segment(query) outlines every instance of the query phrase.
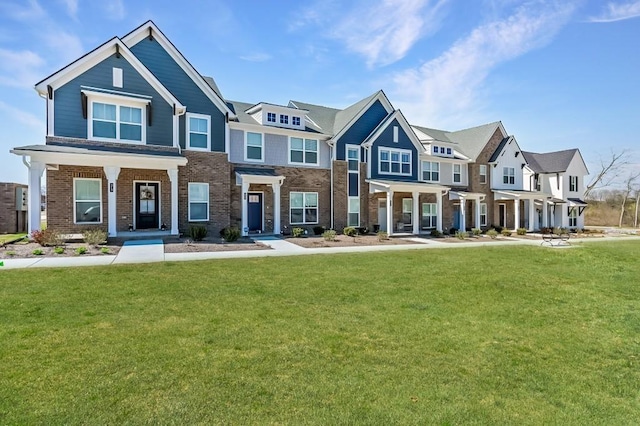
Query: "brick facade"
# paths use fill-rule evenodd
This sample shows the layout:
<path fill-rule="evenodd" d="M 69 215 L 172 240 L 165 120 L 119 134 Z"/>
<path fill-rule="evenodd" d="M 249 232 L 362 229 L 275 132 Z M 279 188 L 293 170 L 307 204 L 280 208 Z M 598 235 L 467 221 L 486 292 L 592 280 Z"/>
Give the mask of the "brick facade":
<path fill-rule="evenodd" d="M 6 233 L 27 232 L 27 211 L 16 210 L 16 190 L 19 188 L 27 189 L 27 185 L 12 183 L 0 183 L 0 233 Z M 38 210 L 41 206 L 37 206 Z"/>
<path fill-rule="evenodd" d="M 487 204 L 487 226 L 482 228 L 488 229 L 494 225 L 498 225 L 499 214 L 497 205 L 494 199 L 494 195 L 491 189 L 491 178 L 495 171 L 492 165 L 488 164 L 489 160 L 499 145 L 503 138 L 500 128 L 497 128 L 478 156 L 475 162 L 468 165 L 469 177 L 469 191 L 473 192 L 486 194 L 485 200 L 482 202 Z M 486 183 L 480 183 L 480 175 L 479 170 L 481 164 L 487 166 L 487 177 Z"/>

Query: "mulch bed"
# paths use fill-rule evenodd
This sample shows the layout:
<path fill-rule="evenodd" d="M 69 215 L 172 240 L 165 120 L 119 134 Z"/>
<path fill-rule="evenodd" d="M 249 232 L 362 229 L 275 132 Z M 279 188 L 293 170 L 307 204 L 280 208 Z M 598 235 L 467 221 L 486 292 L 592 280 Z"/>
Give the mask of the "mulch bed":
<path fill-rule="evenodd" d="M 119 251 L 121 246 L 121 242 L 109 242 L 106 244 L 95 247 L 82 242 L 68 242 L 61 246 L 59 246 L 65 250 L 59 254 L 54 252 L 55 247 L 43 247 L 36 243 L 24 240 L 8 244 L 0 249 L 0 259 L 23 258 L 60 257 L 87 256 L 93 256 L 116 255 Z M 80 255 L 75 252 L 79 247 L 83 247 L 87 249 L 86 253 Z M 33 253 L 36 250 L 41 250 L 42 254 L 38 255 Z M 108 253 L 104 253 L 100 250 L 104 248 L 108 249 Z"/>
<path fill-rule="evenodd" d="M 261 243 L 255 242 L 248 238 L 242 238 L 232 243 L 228 243 L 219 238 L 206 238 L 202 241 L 193 241 L 187 238 L 166 238 L 164 241 L 164 249 L 165 253 L 178 253 L 201 252 L 239 251 L 246 250 L 268 250 L 271 248 Z"/>
<path fill-rule="evenodd" d="M 350 237 L 343 235 L 337 235 L 334 241 L 327 241 L 321 236 L 312 236 L 296 238 L 287 236 L 286 241 L 300 246 L 306 248 L 339 247 L 365 246 L 394 245 L 416 244 L 415 242 L 409 241 L 399 238 L 391 238 L 379 241 L 377 235 L 362 235 L 355 237 Z"/>

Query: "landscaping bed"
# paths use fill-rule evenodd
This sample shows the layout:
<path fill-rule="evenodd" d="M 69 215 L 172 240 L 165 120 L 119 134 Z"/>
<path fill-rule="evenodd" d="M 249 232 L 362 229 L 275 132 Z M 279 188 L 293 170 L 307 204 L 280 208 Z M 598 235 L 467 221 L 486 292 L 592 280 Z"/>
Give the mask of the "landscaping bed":
<path fill-rule="evenodd" d="M 58 257 L 89 256 L 96 255 L 100 256 L 107 255 L 117 255 L 121 247 L 121 243 L 115 241 L 96 246 L 89 245 L 83 242 L 67 242 L 56 247 L 48 246 L 41 246 L 40 244 L 26 240 L 23 240 L 3 246 L 0 250 L 0 259 L 23 258 Z"/>
<path fill-rule="evenodd" d="M 360 235 L 353 237 L 342 235 L 336 235 L 334 241 L 327 241 L 321 236 L 293 237 L 286 237 L 285 239 L 289 242 L 305 248 L 341 247 L 366 246 L 393 245 L 398 245 L 414 244 L 416 243 L 399 238 L 378 239 L 378 235 L 373 235 Z"/>
<path fill-rule="evenodd" d="M 269 250 L 270 247 L 254 241 L 249 238 L 241 238 L 234 242 L 225 242 L 220 238 L 206 238 L 201 241 L 194 241 L 188 238 L 179 238 L 168 238 L 164 239 L 164 249 L 165 253 L 179 253 L 202 252 L 238 251 L 247 250 Z"/>

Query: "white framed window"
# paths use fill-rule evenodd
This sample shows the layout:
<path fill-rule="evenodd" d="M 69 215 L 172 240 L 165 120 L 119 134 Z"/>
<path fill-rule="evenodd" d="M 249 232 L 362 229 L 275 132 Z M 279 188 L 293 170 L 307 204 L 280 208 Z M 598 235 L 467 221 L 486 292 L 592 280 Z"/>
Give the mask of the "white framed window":
<path fill-rule="evenodd" d="M 318 140 L 312 139 L 306 139 L 294 137 L 289 137 L 289 164 L 301 164 L 318 165 L 318 147 L 319 149 Z"/>
<path fill-rule="evenodd" d="M 572 192 L 577 192 L 578 190 L 578 176 L 569 176 L 569 191 Z"/>
<path fill-rule="evenodd" d="M 487 204 L 485 203 L 480 203 L 480 226 L 487 226 Z"/>
<path fill-rule="evenodd" d="M 379 173 L 401 175 L 411 175 L 411 151 L 405 150 L 383 149 L 379 149 Z"/>
<path fill-rule="evenodd" d="M 503 183 L 512 185 L 515 184 L 515 168 L 511 167 L 503 167 Z"/>
<path fill-rule="evenodd" d="M 318 192 L 290 192 L 290 224 L 318 224 Z"/>
<path fill-rule="evenodd" d="M 360 197 L 348 197 L 348 221 L 347 226 L 351 226 L 358 227 L 360 226 Z"/>
<path fill-rule="evenodd" d="M 578 216 L 578 212 L 576 208 L 570 208 L 569 215 L 569 226 L 572 227 L 576 227 L 577 225 Z"/>
<path fill-rule="evenodd" d="M 445 154 L 445 147 L 440 147 L 440 154 Z"/>
<path fill-rule="evenodd" d="M 288 124 L 289 122 L 289 117 L 288 115 L 280 114 L 280 124 Z"/>
<path fill-rule="evenodd" d="M 482 184 L 486 184 L 487 182 L 487 166 L 485 165 L 480 165 L 479 168 L 479 182 Z"/>
<path fill-rule="evenodd" d="M 358 172 L 359 168 L 360 146 L 346 146 L 347 153 L 348 171 L 353 172 Z"/>
<path fill-rule="evenodd" d="M 459 164 L 453 164 L 453 182 L 456 183 L 461 183 L 461 165 Z"/>
<path fill-rule="evenodd" d="M 437 146 L 433 146 L 433 152 L 434 154 L 438 154 L 439 152 L 439 147 Z"/>
<path fill-rule="evenodd" d="M 190 222 L 203 221 L 209 221 L 209 183 L 200 183 L 188 182 L 188 219 Z"/>
<path fill-rule="evenodd" d="M 146 109 L 149 99 L 136 98 L 102 93 L 82 91 L 87 97 L 87 134 L 89 139 L 111 142 L 146 143 Z"/>
<path fill-rule="evenodd" d="M 437 203 L 422 203 L 422 229 L 429 229 L 436 228 L 437 224 Z"/>
<path fill-rule="evenodd" d="M 413 199 L 411 198 L 403 198 L 402 201 L 402 222 L 405 224 L 412 224 L 413 203 Z"/>
<path fill-rule="evenodd" d="M 296 116 L 292 116 L 292 125 L 296 126 L 300 126 L 301 121 L 300 117 Z"/>
<path fill-rule="evenodd" d="M 393 141 L 394 143 L 398 143 L 399 139 L 399 133 L 398 126 L 393 126 Z"/>
<path fill-rule="evenodd" d="M 122 88 L 123 86 L 123 69 L 121 68 L 114 67 L 112 70 L 113 87 L 118 88 Z"/>
<path fill-rule="evenodd" d="M 435 182 L 439 182 L 439 176 L 440 166 L 439 168 L 440 163 L 438 162 L 422 161 L 422 180 L 426 181 Z"/>
<path fill-rule="evenodd" d="M 210 151 L 210 116 L 201 114 L 191 113 L 186 113 L 186 148 L 192 150 Z"/>
<path fill-rule="evenodd" d="M 97 224 L 102 223 L 102 180 L 98 178 L 75 178 L 73 181 L 74 219 L 74 224 Z"/>
<path fill-rule="evenodd" d="M 245 132 L 245 160 L 250 161 L 264 161 L 263 133 Z"/>
<path fill-rule="evenodd" d="M 361 147 L 357 145 L 346 145 L 347 171 L 347 193 L 348 197 L 358 197 L 360 194 L 360 176 L 359 171 Z"/>
<path fill-rule="evenodd" d="M 446 151 L 447 155 L 452 155 L 452 149 L 450 148 L 446 148 Z"/>
<path fill-rule="evenodd" d="M 271 112 L 268 112 L 267 115 L 267 122 L 277 123 L 276 122 L 276 114 Z"/>

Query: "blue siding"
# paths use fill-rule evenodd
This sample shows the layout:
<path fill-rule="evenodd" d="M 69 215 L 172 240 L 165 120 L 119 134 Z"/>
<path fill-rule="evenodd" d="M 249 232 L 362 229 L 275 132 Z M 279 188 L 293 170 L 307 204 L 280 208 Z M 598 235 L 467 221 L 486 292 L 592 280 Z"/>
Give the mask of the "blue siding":
<path fill-rule="evenodd" d="M 377 100 L 344 134 L 336 143 L 337 152 L 335 157 L 339 160 L 345 160 L 345 144 L 360 145 L 384 119 L 388 114 L 381 102 Z"/>
<path fill-rule="evenodd" d="M 55 136 L 80 138 L 87 139 L 87 119 L 82 117 L 81 92 L 81 86 L 86 86 L 152 96 L 152 105 L 153 111 L 152 126 L 146 128 L 147 144 L 154 145 L 173 146 L 173 115 L 172 108 L 134 68 L 124 57 L 116 58 L 114 54 L 56 90 L 54 96 L 54 132 Z M 113 88 L 113 74 L 112 70 L 114 67 L 123 69 L 123 88 Z"/>
<path fill-rule="evenodd" d="M 373 143 L 370 156 L 371 166 L 371 174 L 372 178 L 391 180 L 408 181 L 416 181 L 418 177 L 419 155 L 415 146 L 401 125 L 394 119 Z M 411 150 L 411 176 L 407 176 L 392 174 L 379 173 L 378 154 L 380 147 L 386 147 L 407 150 Z M 398 143 L 393 142 L 393 127 L 398 125 Z"/>
<path fill-rule="evenodd" d="M 225 152 L 225 116 L 196 84 L 182 69 L 155 39 L 151 40 L 145 38 L 130 49 L 136 56 L 182 104 L 186 106 L 188 112 L 211 115 L 211 141 L 212 151 Z M 180 145 L 185 148 L 185 119 L 181 116 L 180 123 Z"/>

